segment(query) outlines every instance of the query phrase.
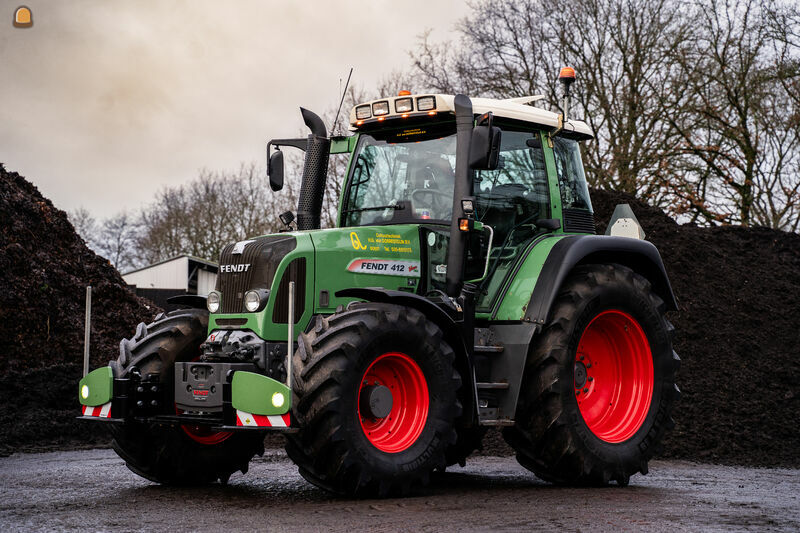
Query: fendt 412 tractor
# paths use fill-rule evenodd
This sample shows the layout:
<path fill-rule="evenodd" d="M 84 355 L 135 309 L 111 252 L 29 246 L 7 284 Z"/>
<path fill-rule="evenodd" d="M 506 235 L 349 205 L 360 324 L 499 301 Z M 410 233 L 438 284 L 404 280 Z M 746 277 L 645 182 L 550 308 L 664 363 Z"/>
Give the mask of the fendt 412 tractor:
<path fill-rule="evenodd" d="M 673 328 L 664 315 L 677 305 L 658 250 L 634 232 L 629 236 L 596 235 L 579 142 L 593 138 L 587 124 L 566 118 L 572 69 L 563 69 L 565 96 L 561 114 L 535 107 L 536 96 L 502 100 L 438 94 L 401 94 L 357 105 L 350 111 L 350 136 L 329 136 L 320 117 L 302 108 L 308 138 L 272 140 L 267 146 L 269 182 L 275 191 L 283 187 L 283 147 L 301 148 L 305 158 L 297 212 L 281 214 L 286 231 L 233 243 L 222 249 L 217 286 L 208 296 L 177 297 L 186 308 L 159 316 L 120 344 L 119 358 L 85 376 L 78 387 L 84 418 L 109 421 L 116 451 L 134 473 L 160 483 L 192 484 L 227 480 L 234 471 L 246 472 L 252 456 L 263 452 L 266 432 L 284 432 L 287 454 L 308 482 L 346 496 L 402 495 L 429 481 L 430 473 L 464 461 L 479 446 L 487 428 L 501 426 L 520 463 L 545 481 L 580 485 L 627 484 L 631 475 L 643 472 L 673 423 L 669 414 L 679 394 L 675 382 L 679 360 L 672 347 Z M 319 229 L 330 154 L 350 154 L 335 228 Z"/>

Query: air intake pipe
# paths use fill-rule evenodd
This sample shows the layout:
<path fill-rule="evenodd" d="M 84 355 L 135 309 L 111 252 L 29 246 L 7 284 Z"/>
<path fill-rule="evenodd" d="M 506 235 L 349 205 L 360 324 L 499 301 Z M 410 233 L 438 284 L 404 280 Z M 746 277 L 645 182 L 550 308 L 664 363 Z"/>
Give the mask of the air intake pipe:
<path fill-rule="evenodd" d="M 297 211 L 297 230 L 304 230 L 319 229 L 321 224 L 321 213 L 323 197 L 325 190 L 330 149 L 330 143 L 324 123 L 318 115 L 301 107 L 301 113 L 304 121 L 311 131 L 309 137 L 306 151 Z"/>

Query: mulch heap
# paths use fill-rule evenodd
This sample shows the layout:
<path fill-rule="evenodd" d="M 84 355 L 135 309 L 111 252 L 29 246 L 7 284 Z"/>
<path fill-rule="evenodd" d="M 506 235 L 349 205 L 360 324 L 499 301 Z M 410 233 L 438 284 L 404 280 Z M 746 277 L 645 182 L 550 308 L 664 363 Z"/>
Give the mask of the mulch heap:
<path fill-rule="evenodd" d="M 18 451 L 110 442 L 108 432 L 98 424 L 76 420 L 81 411 L 77 397 L 77 384 L 82 374 L 86 285 L 92 285 L 91 369 L 104 365 L 118 354 L 120 338 L 132 335 L 137 323 L 150 320 L 160 310 L 128 289 L 121 276 L 108 261 L 89 250 L 64 213 L 19 174 L 7 171 L 0 164 L 0 406 L 0 455 Z"/>
<path fill-rule="evenodd" d="M 676 327 L 675 348 L 683 360 L 678 380 L 683 395 L 674 413 L 677 426 L 665 442 L 664 457 L 734 464 L 769 466 L 795 466 L 800 453 L 798 421 L 800 386 L 800 235 L 759 228 L 680 226 L 659 210 L 618 192 L 592 191 L 598 230 L 602 234 L 616 204 L 628 203 L 663 258 L 681 309 L 668 315 Z M 98 424 L 78 421 L 77 383 L 81 375 L 85 286 L 93 286 L 92 369 L 117 355 L 119 339 L 132 334 L 138 321 L 148 321 L 158 310 L 132 293 L 112 265 L 88 249 L 65 216 L 21 176 L 0 169 L 0 381 L 0 453 L 109 442 L 107 433 Z M 513 454 L 494 430 L 487 436 L 484 453 Z"/>

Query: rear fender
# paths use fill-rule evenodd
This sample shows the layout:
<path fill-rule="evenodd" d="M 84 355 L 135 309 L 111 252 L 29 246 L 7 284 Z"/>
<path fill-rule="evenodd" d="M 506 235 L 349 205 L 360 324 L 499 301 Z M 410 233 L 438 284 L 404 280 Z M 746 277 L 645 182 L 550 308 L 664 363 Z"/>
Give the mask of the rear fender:
<path fill-rule="evenodd" d="M 548 322 L 551 309 L 559 291 L 566 278 L 575 267 L 585 264 L 605 264 L 614 263 L 626 266 L 648 279 L 657 295 L 662 299 L 670 310 L 677 310 L 677 303 L 661 257 L 656 247 L 650 242 L 632 238 L 590 235 L 569 236 L 562 239 L 552 248 L 542 268 L 541 273 L 532 294 L 525 316 L 525 320 L 542 325 Z"/>

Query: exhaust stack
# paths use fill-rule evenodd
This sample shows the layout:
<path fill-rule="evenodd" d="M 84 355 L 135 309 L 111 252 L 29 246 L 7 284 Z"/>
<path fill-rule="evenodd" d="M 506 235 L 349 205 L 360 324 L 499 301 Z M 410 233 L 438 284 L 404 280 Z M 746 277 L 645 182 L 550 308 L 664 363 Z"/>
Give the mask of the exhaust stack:
<path fill-rule="evenodd" d="M 469 165 L 470 146 L 474 121 L 472 103 L 467 96 L 459 94 L 455 96 L 454 103 L 456 118 L 456 162 L 452 217 L 447 260 L 446 293 L 454 298 L 459 295 L 462 287 L 465 262 L 465 253 L 467 234 L 459 230 L 459 219 L 466 216 L 463 210 L 462 199 L 471 197 L 473 193 L 473 173 Z"/>
<path fill-rule="evenodd" d="M 298 200 L 297 215 L 297 230 L 304 230 L 319 229 L 321 224 L 321 213 L 323 197 L 326 183 L 330 149 L 330 140 L 323 122 L 319 116 L 308 110 L 301 107 L 301 113 L 305 123 L 311 131 L 308 140 L 303 170 L 301 188 Z"/>

